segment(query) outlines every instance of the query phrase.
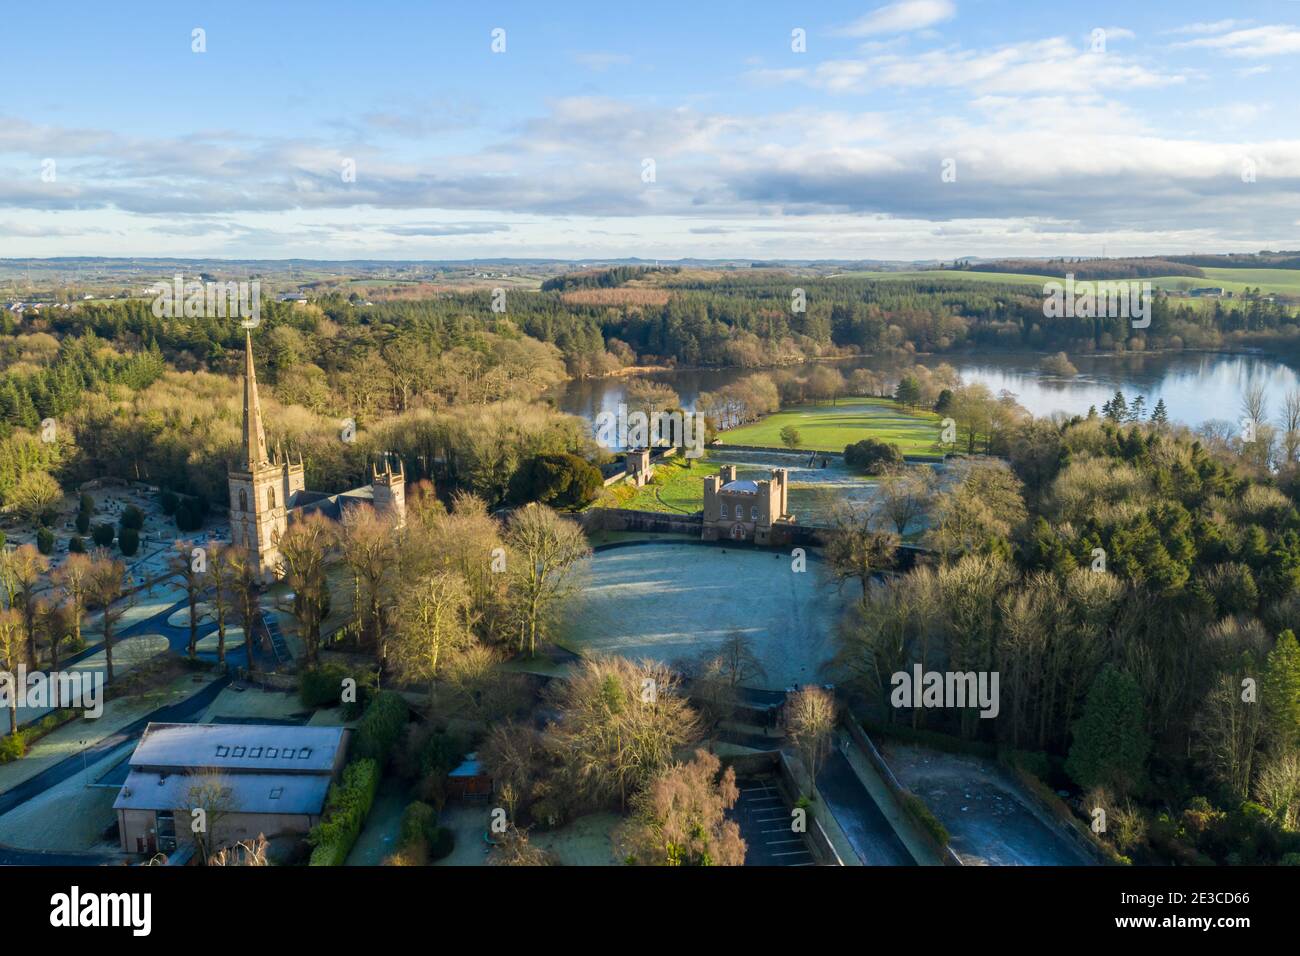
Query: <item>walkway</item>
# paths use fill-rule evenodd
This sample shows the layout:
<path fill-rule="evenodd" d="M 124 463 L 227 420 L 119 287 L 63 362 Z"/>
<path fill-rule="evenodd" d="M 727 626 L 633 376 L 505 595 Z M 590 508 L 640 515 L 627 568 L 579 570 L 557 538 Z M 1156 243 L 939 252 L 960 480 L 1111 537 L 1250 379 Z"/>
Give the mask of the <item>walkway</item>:
<path fill-rule="evenodd" d="M 833 749 L 817 778 L 817 789 L 864 865 L 881 866 L 912 866 L 916 862 L 844 755 L 837 749 Z"/>

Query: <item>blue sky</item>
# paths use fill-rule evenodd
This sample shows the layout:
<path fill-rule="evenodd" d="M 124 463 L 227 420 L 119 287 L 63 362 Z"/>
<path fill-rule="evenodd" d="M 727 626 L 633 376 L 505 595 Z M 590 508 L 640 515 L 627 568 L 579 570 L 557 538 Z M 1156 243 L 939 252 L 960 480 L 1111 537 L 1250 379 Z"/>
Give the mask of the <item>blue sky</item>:
<path fill-rule="evenodd" d="M 0 256 L 100 255 L 353 258 L 614 257 L 950 258 L 961 255 L 1114 255 L 1300 247 L 1300 139 L 1293 92 L 1300 77 L 1300 1 L 1064 4 L 994 0 L 903 0 L 897 3 L 476 4 L 415 2 L 21 4 L 6 8 L 6 95 L 0 98 Z M 494 29 L 504 30 L 505 52 L 492 52 Z M 195 29 L 204 30 L 205 52 L 193 52 Z M 793 50 L 794 30 L 804 31 L 806 50 Z"/>

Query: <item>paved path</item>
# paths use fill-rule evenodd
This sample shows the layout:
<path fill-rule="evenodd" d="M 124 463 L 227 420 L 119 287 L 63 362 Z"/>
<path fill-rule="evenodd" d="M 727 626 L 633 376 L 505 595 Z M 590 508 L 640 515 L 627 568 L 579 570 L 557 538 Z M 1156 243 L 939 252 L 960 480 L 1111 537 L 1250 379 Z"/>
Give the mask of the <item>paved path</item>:
<path fill-rule="evenodd" d="M 189 631 L 187 620 L 179 626 L 168 624 L 168 618 L 181 609 L 188 610 L 188 598 L 169 604 L 147 617 L 135 621 L 114 634 L 114 647 L 128 638 L 146 635 L 159 635 L 167 640 L 169 651 L 181 656 L 188 655 Z M 273 669 L 281 659 L 287 659 L 288 653 L 277 625 L 272 624 L 272 631 L 273 649 L 270 654 L 265 652 L 258 641 L 254 641 L 254 659 L 260 668 Z M 101 640 L 60 661 L 60 670 L 66 671 L 93 656 L 103 654 L 102 636 Z M 24 728 L 50 712 L 53 708 L 20 708 L 24 715 L 19 726 Z M 246 647 L 240 647 L 226 654 L 227 663 L 232 667 L 245 667 L 247 663 Z M 215 620 L 199 624 L 197 631 L 198 641 L 217 632 Z M 217 650 L 200 650 L 195 651 L 198 660 L 216 664 Z M 90 673 L 104 673 L 106 668 L 101 660 L 89 668 L 77 668 Z M 269 621 L 274 612 L 263 608 L 263 616 Z M 0 736 L 7 735 L 9 731 L 6 724 L 0 731 Z"/>
<path fill-rule="evenodd" d="M 833 749 L 817 778 L 817 788 L 862 862 L 867 865 L 897 866 L 904 865 L 909 866 L 917 864 L 848 761 L 838 749 Z"/>
<path fill-rule="evenodd" d="M 215 680 L 196 694 L 180 702 L 164 706 L 136 720 L 99 741 L 80 754 L 69 756 L 36 775 L 0 794 L 0 816 L 89 766 L 102 760 L 124 744 L 140 736 L 149 722 L 185 722 L 202 712 L 230 681 L 227 675 Z"/>

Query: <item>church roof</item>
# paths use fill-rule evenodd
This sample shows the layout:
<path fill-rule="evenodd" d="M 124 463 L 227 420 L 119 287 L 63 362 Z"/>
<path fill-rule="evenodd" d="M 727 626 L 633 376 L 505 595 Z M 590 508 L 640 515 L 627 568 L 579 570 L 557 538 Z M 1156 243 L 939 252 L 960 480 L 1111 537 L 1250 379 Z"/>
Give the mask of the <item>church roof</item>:
<path fill-rule="evenodd" d="M 739 480 L 734 480 L 722 486 L 720 490 L 724 492 L 750 494 L 758 494 L 758 486 L 755 481 L 744 479 Z"/>

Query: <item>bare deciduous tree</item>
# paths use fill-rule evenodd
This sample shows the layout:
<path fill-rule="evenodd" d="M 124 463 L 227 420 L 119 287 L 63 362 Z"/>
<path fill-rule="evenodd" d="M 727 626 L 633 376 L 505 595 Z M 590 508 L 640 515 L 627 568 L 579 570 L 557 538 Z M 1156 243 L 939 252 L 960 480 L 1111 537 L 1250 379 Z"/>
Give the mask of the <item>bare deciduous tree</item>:
<path fill-rule="evenodd" d="M 787 701 L 785 722 L 787 734 L 799 753 L 809 777 L 809 797 L 815 799 L 817 776 L 830 750 L 832 735 L 837 717 L 835 700 L 831 693 L 821 687 L 805 687 L 793 694 Z"/>
<path fill-rule="evenodd" d="M 532 504 L 520 509 L 511 516 L 506 532 L 506 540 L 509 547 L 508 570 L 514 622 L 519 648 L 530 656 L 535 656 L 539 640 L 546 636 L 549 622 L 560 603 L 576 590 L 575 570 L 578 563 L 591 554 L 587 539 L 579 527 L 543 505 Z"/>

